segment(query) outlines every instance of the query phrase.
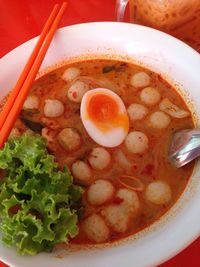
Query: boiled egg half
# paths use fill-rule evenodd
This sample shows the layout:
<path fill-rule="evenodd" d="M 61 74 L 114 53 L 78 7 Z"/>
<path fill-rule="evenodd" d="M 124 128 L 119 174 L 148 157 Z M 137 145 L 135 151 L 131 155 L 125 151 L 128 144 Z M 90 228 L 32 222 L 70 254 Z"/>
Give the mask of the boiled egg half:
<path fill-rule="evenodd" d="M 84 95 L 81 104 L 81 109 L 80 111 L 81 115 L 81 119 L 86 130 L 90 137 L 98 144 L 105 147 L 114 147 L 120 145 L 124 140 L 129 130 L 129 120 L 125 106 L 121 98 L 117 94 L 112 91 L 108 89 L 102 88 L 98 88 L 87 91 Z"/>

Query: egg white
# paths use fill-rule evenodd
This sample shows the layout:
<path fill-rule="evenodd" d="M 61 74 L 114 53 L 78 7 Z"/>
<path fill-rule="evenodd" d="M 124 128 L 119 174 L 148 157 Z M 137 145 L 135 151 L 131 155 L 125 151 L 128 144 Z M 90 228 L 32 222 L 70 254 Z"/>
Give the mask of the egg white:
<path fill-rule="evenodd" d="M 101 131 L 89 117 L 87 111 L 87 102 L 89 98 L 90 97 L 97 94 L 104 94 L 109 96 L 113 98 L 116 103 L 117 103 L 119 112 L 121 114 L 127 114 L 127 112 L 124 104 L 122 100 L 117 94 L 112 91 L 108 89 L 102 88 L 97 88 L 89 91 L 84 94 L 81 104 L 80 113 L 82 122 L 87 132 L 92 139 L 98 144 L 105 147 L 115 147 L 121 144 L 124 140 L 127 134 L 127 133 L 124 128 L 119 126 L 106 131 Z"/>

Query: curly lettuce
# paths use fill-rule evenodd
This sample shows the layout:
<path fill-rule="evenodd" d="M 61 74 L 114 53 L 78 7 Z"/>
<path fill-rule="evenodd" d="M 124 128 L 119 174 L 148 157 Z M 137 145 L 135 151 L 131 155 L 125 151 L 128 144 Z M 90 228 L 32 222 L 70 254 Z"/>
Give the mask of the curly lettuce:
<path fill-rule="evenodd" d="M 24 135 L 18 138 L 9 140 L 0 152 L 0 169 L 4 170 L 3 178 L 0 179 L 0 226 L 2 233 L 2 241 L 9 246 L 16 246 L 18 253 L 22 255 L 27 254 L 34 255 L 42 251 L 52 251 L 55 244 L 62 242 L 67 242 L 78 234 L 78 228 L 77 223 L 78 219 L 76 207 L 76 204 L 80 199 L 83 190 L 80 187 L 73 184 L 73 179 L 66 167 L 64 171 L 60 171 L 54 157 L 48 153 L 45 140 L 39 135 Z"/>

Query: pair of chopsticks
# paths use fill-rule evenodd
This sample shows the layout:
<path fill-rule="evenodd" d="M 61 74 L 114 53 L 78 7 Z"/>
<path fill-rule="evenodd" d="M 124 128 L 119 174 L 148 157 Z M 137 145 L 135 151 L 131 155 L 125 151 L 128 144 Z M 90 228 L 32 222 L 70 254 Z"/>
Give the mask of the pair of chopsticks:
<path fill-rule="evenodd" d="M 44 27 L 31 55 L 26 64 L 14 88 L 10 94 L 6 103 L 3 108 L 2 112 L 0 114 L 0 148 L 2 148 L 8 137 L 14 125 L 14 124 L 18 117 L 29 92 L 29 90 L 36 76 L 45 56 L 53 38 L 55 32 L 66 8 L 67 4 L 68 3 L 64 2 L 59 10 L 59 4 L 55 5 Z"/>

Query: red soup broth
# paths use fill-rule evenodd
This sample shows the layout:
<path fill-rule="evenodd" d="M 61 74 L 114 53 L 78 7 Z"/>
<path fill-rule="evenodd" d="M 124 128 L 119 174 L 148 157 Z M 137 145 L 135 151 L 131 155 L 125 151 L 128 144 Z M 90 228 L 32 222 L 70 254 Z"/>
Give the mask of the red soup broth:
<path fill-rule="evenodd" d="M 73 174 L 75 183 L 83 186 L 85 190 L 80 204 L 79 221 L 79 235 L 69 242 L 75 244 L 91 244 L 112 242 L 134 234 L 159 219 L 178 199 L 183 192 L 193 171 L 194 163 L 190 163 L 184 167 L 177 169 L 168 161 L 168 152 L 173 133 L 181 129 L 195 128 L 191 112 L 178 92 L 158 74 L 137 65 L 111 60 L 90 60 L 66 65 L 46 74 L 34 82 L 29 97 L 36 99 L 36 103 L 31 100 L 24 107 L 12 133 L 18 135 L 24 134 L 27 130 L 38 131 L 47 139 L 49 152 L 54 155 L 61 169 L 66 165 Z M 85 129 L 80 117 L 80 101 L 77 100 L 84 91 L 102 87 L 112 90 L 120 96 L 126 108 L 129 112 L 129 133 L 140 133 L 130 140 L 133 150 L 126 144 L 126 140 L 119 146 L 111 148 L 104 148 L 90 160 L 95 148 L 103 148 L 92 140 Z M 50 116 L 45 110 L 46 100 L 59 100 L 65 107 L 59 116 Z M 174 117 L 174 107 L 163 110 L 161 103 L 167 99 L 178 109 L 185 110 L 185 116 L 181 118 Z M 72 130 L 72 140 L 66 144 L 61 132 L 67 128 Z M 79 169 L 72 169 L 72 165 L 80 161 L 85 165 Z M 139 141 L 139 153 L 134 153 L 134 146 L 138 145 Z M 136 104 L 132 110 L 132 118 L 130 105 Z M 75 84 L 76 89 L 69 94 Z M 143 139 L 148 140 L 145 144 Z"/>

